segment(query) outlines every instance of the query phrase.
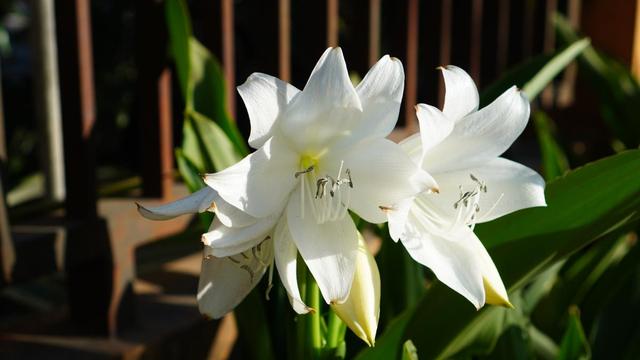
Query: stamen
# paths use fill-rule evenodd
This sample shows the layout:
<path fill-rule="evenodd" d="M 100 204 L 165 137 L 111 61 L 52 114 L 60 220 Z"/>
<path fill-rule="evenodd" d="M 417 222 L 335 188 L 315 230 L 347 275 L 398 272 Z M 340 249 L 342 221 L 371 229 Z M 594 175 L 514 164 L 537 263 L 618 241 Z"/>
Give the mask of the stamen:
<path fill-rule="evenodd" d="M 294 178 L 298 178 L 301 175 L 312 172 L 313 171 L 315 167 L 312 165 L 307 168 L 307 169 L 294 173 Z"/>

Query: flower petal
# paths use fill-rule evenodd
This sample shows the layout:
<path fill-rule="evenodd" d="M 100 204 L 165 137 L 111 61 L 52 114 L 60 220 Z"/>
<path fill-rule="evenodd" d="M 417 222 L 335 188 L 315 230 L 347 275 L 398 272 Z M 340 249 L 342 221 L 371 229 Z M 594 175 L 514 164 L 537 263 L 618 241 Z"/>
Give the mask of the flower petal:
<path fill-rule="evenodd" d="M 238 91 L 244 102 L 250 119 L 251 130 L 248 141 L 250 146 L 257 149 L 263 145 L 272 135 L 273 124 L 286 107 L 293 97 L 300 92 L 297 88 L 272 76 L 260 73 L 254 73 L 248 77 L 245 83 L 238 87 Z"/>
<path fill-rule="evenodd" d="M 217 192 L 211 188 L 206 187 L 197 191 L 186 197 L 167 204 L 155 207 L 145 207 L 137 203 L 139 213 L 144 217 L 151 220 L 166 220 L 174 218 L 181 215 L 200 213 L 208 210 L 213 207 L 214 202 L 219 198 Z"/>
<path fill-rule="evenodd" d="M 421 264 L 431 269 L 439 280 L 466 298 L 478 309 L 485 304 L 485 296 L 482 269 L 477 256 L 467 244 L 473 241 L 480 242 L 470 229 L 466 227 L 461 228 L 465 238 L 459 241 L 452 241 L 430 233 L 421 223 L 415 212 L 411 212 L 407 224 L 409 228 L 404 233 L 409 235 L 402 239 L 402 242 L 412 258 Z"/>
<path fill-rule="evenodd" d="M 331 303 L 343 303 L 348 297 L 355 271 L 355 263 L 358 240 L 357 230 L 350 216 L 346 216 L 342 219 L 318 224 L 312 215 L 312 210 L 308 201 L 305 204 L 304 218 L 302 213 L 300 191 L 294 191 L 287 207 L 287 220 L 292 238 L 307 266 L 314 277 L 326 302 Z"/>
<path fill-rule="evenodd" d="M 204 180 L 206 184 L 217 190 L 220 196 L 231 205 L 255 217 L 264 217 L 281 210 L 287 198 L 295 183 L 294 175 L 298 165 L 298 156 L 288 148 L 286 144 L 277 137 L 272 137 L 259 149 L 232 166 L 217 173 L 205 175 Z"/>
<path fill-rule="evenodd" d="M 369 139 L 354 147 L 346 154 L 329 154 L 327 162 L 331 168 L 326 170 L 331 174 L 337 173 L 340 163 L 344 160 L 344 168 L 350 170 L 354 188 L 350 191 L 351 198 L 349 207 L 365 220 L 374 223 L 382 223 L 387 221 L 384 209 L 389 208 L 400 201 L 430 188 L 437 188 L 437 185 L 430 176 L 419 169 L 404 152 L 400 146 L 387 139 Z"/>
<path fill-rule="evenodd" d="M 436 108 L 432 106 L 424 104 L 418 104 L 416 107 L 416 113 L 420 128 L 420 137 L 423 154 L 428 152 L 432 148 L 442 142 L 452 131 L 454 127 L 454 122 L 450 118 L 446 116 Z"/>
<path fill-rule="evenodd" d="M 390 134 L 394 128 L 397 121 L 402 99 L 404 87 L 404 73 L 402 64 L 400 60 L 385 55 L 372 67 L 356 88 L 357 93 L 361 102 L 363 111 L 361 118 L 357 126 L 353 131 L 354 135 L 359 138 L 375 137 L 383 138 Z"/>
<path fill-rule="evenodd" d="M 274 249 L 275 263 L 283 285 L 287 291 L 291 305 L 296 313 L 301 314 L 305 314 L 312 310 L 302 300 L 299 290 L 297 278 L 297 257 L 298 251 L 291 236 L 285 215 L 278 222 L 274 232 Z"/>
<path fill-rule="evenodd" d="M 393 206 L 393 208 L 387 211 L 388 225 L 390 237 L 396 242 L 405 237 L 405 233 L 406 225 L 409 214 L 414 202 L 414 197 L 410 197 L 400 202 Z"/>
<path fill-rule="evenodd" d="M 486 303 L 489 304 L 503 306 L 512 308 L 513 306 L 509 301 L 507 292 L 503 282 L 495 265 L 489 254 L 484 246 L 478 238 L 474 236 L 473 240 L 466 243 L 467 246 L 469 246 L 471 251 L 476 254 L 483 278 L 483 285 L 485 292 Z"/>
<path fill-rule="evenodd" d="M 349 135 L 362 110 L 362 105 L 349 77 L 341 48 L 328 48 L 316 65 L 303 91 L 291 101 L 285 114 L 278 123 L 279 127 L 295 148 L 301 151 L 306 150 L 321 151 L 333 138 Z"/>
<path fill-rule="evenodd" d="M 416 165 L 421 165 L 423 156 L 421 134 L 419 133 L 414 133 L 406 138 L 399 142 L 399 144 L 403 150 L 410 158 Z"/>
<path fill-rule="evenodd" d="M 443 112 L 452 121 L 457 122 L 465 116 L 477 110 L 479 105 L 479 95 L 475 84 L 472 78 L 463 70 L 455 66 L 449 65 L 444 68 L 440 68 L 443 74 L 445 85 L 445 96 Z"/>
<path fill-rule="evenodd" d="M 353 332 L 370 346 L 374 346 L 379 317 L 380 307 L 380 274 L 375 260 L 369 251 L 363 237 L 359 234 L 358 250 L 356 260 L 356 267 L 355 274 L 350 294 L 346 302 L 342 304 L 332 304 L 331 307 L 336 313 L 349 327 Z"/>
<path fill-rule="evenodd" d="M 502 158 L 497 158 L 486 163 L 481 166 L 452 172 L 434 175 L 440 186 L 440 193 L 429 197 L 430 203 L 434 204 L 451 219 L 455 219 L 457 210 L 452 206 L 460 197 L 460 185 L 464 191 L 470 191 L 478 185 L 476 181 L 472 179 L 471 175 L 486 185 L 486 192 L 480 192 L 479 210 L 476 216 L 476 222 L 484 222 L 492 220 L 518 210 L 531 207 L 546 206 L 544 191 L 545 182 L 541 176 L 531 169 L 518 163 Z"/>
<path fill-rule="evenodd" d="M 253 247 L 269 238 L 278 219 L 281 215 L 277 213 L 259 220 L 253 224 L 245 227 L 228 227 L 224 225 L 216 218 L 212 223 L 208 232 L 202 235 L 202 242 L 212 249 L 211 254 L 217 257 L 223 257 L 235 255 L 245 251 Z"/>
<path fill-rule="evenodd" d="M 525 97 L 516 87 L 512 87 L 486 107 L 465 117 L 456 123 L 454 129 L 447 138 L 428 152 L 424 159 L 425 169 L 432 174 L 456 170 L 478 165 L 495 158 L 504 153 L 522 132 L 526 126 L 529 116 L 529 102 Z"/>
<path fill-rule="evenodd" d="M 208 257 L 203 259 L 197 294 L 198 307 L 201 313 L 215 319 L 222 317 L 238 305 L 256 285 L 260 280 L 266 271 L 266 267 L 258 263 L 252 274 L 227 258 Z"/>
<path fill-rule="evenodd" d="M 252 216 L 233 206 L 222 199 L 219 199 L 214 202 L 214 211 L 217 217 L 223 225 L 230 227 L 242 227 L 247 226 L 253 224 L 259 220 Z"/>

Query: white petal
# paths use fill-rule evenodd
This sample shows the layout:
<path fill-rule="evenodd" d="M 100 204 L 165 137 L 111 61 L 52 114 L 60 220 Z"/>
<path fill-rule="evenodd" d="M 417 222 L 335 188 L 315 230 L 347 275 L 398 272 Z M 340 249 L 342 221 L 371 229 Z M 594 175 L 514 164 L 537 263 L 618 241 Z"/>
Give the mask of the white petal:
<path fill-rule="evenodd" d="M 470 229 L 466 227 L 461 228 L 464 238 L 459 241 L 452 241 L 432 234 L 421 225 L 415 213 L 411 212 L 407 226 L 411 227 L 404 232 L 409 236 L 402 239 L 403 244 L 413 259 L 431 269 L 439 280 L 466 298 L 478 309 L 485 304 L 485 295 L 482 270 L 478 257 L 467 243 L 478 240 Z"/>
<path fill-rule="evenodd" d="M 245 251 L 253 247 L 262 242 L 270 236 L 277 221 L 281 214 L 275 214 L 259 220 L 253 224 L 245 227 L 228 227 L 224 225 L 216 218 L 211 225 L 209 231 L 202 235 L 202 242 L 212 249 L 212 254 L 217 257 L 223 257 L 235 255 Z"/>
<path fill-rule="evenodd" d="M 204 181 L 208 185 L 217 190 L 220 196 L 231 205 L 255 217 L 264 217 L 282 209 L 287 198 L 295 183 L 294 175 L 297 170 L 299 160 L 297 155 L 288 148 L 286 144 L 277 137 L 272 137 L 259 149 L 232 166 L 217 173 L 205 175 Z"/>
<path fill-rule="evenodd" d="M 414 197 L 410 197 L 400 202 L 393 206 L 393 208 L 387 211 L 388 225 L 390 237 L 396 242 L 402 238 L 406 238 L 405 230 L 407 221 L 409 214 L 414 202 Z"/>
<path fill-rule="evenodd" d="M 230 227 L 242 227 L 247 226 L 253 224 L 258 220 L 254 217 L 233 206 L 222 199 L 219 199 L 214 202 L 215 207 L 214 211 L 217 217 L 223 225 Z"/>
<path fill-rule="evenodd" d="M 419 169 L 404 152 L 400 146 L 387 139 L 369 139 L 354 147 L 347 154 L 331 154 L 327 162 L 333 167 L 326 170 L 331 174 L 337 173 L 340 161 L 344 161 L 344 169 L 350 169 L 353 187 L 350 192 L 351 199 L 349 207 L 365 220 L 374 223 L 382 223 L 387 221 L 384 209 L 390 207 L 404 199 L 431 188 L 436 188 L 437 185 L 430 176 Z"/>
<path fill-rule="evenodd" d="M 450 65 L 445 68 L 441 68 L 443 74 L 445 85 L 445 96 L 443 112 L 447 117 L 456 122 L 465 116 L 477 110 L 479 105 L 479 95 L 473 79 L 463 70 L 455 66 Z"/>
<path fill-rule="evenodd" d="M 265 273 L 266 267 L 262 266 L 258 266 L 252 277 L 249 272 L 227 258 L 221 258 L 211 257 L 202 261 L 202 267 L 199 282 L 197 298 L 199 310 L 203 314 L 215 319 L 220 318 L 237 306 L 257 284 Z"/>
<path fill-rule="evenodd" d="M 354 135 L 360 138 L 373 137 L 383 138 L 390 134 L 394 128 L 397 121 L 402 100 L 402 96 L 404 88 L 404 73 L 401 61 L 395 58 L 385 55 L 371 68 L 364 78 L 358 85 L 356 89 L 361 102 L 363 111 L 360 122 L 358 123 L 357 128 L 353 130 Z"/>
<path fill-rule="evenodd" d="M 453 208 L 453 204 L 460 198 L 460 190 L 458 186 L 462 185 L 463 191 L 469 191 L 476 187 L 477 183 L 471 179 L 471 174 L 480 181 L 486 183 L 487 193 L 480 192 L 479 209 L 476 222 L 486 222 L 518 210 L 531 207 L 546 206 L 544 191 L 545 183 L 541 176 L 531 169 L 520 164 L 503 158 L 497 158 L 481 166 L 452 172 L 434 175 L 440 187 L 440 193 L 429 197 L 430 203 L 437 205 L 440 210 L 453 220 L 457 211 Z"/>
<path fill-rule="evenodd" d="M 424 104 L 418 104 L 416 107 L 416 114 L 419 122 L 420 130 L 420 137 L 423 154 L 428 152 L 432 148 L 442 142 L 452 131 L 455 123 L 436 108 L 432 106 Z"/>
<path fill-rule="evenodd" d="M 497 157 L 507 150 L 524 129 L 529 117 L 529 102 L 516 87 L 512 87 L 486 107 L 477 112 L 471 114 L 458 121 L 450 135 L 443 141 L 428 152 L 424 159 L 425 169 L 432 174 L 459 169 L 481 164 Z"/>
<path fill-rule="evenodd" d="M 481 270 L 485 292 L 486 303 L 489 304 L 513 307 L 509 301 L 507 292 L 503 282 L 495 265 L 489 254 L 484 246 L 478 238 L 474 236 L 471 240 L 465 243 L 475 255 Z"/>
<path fill-rule="evenodd" d="M 300 151 L 309 150 L 320 151 L 334 138 L 348 135 L 362 112 L 362 105 L 349 77 L 341 48 L 329 48 L 322 56 L 315 67 L 303 91 L 291 101 L 285 114 L 277 124 L 292 144 Z"/>
<path fill-rule="evenodd" d="M 257 149 L 265 143 L 272 135 L 273 124 L 286 107 L 293 97 L 300 92 L 297 88 L 272 76 L 260 73 L 254 73 L 248 77 L 245 83 L 238 87 L 238 91 L 244 102 L 249 116 L 251 127 L 251 131 L 248 141 L 250 146 Z"/>
<path fill-rule="evenodd" d="M 326 222 L 318 225 L 312 214 L 309 202 L 305 202 L 305 214 L 303 218 L 299 191 L 294 191 L 287 207 L 287 220 L 292 238 L 307 266 L 314 277 L 326 302 L 331 303 L 343 303 L 348 297 L 354 275 L 358 239 L 357 230 L 350 216 L 346 216 L 341 220 Z"/>
<path fill-rule="evenodd" d="M 423 155 L 422 146 L 421 133 L 415 133 L 406 138 L 402 140 L 399 144 L 403 150 L 410 158 L 415 164 L 419 166 L 422 162 Z"/>
<path fill-rule="evenodd" d="M 155 207 L 145 207 L 137 203 L 139 213 L 146 218 L 152 220 L 166 220 L 174 218 L 181 215 L 199 213 L 206 211 L 213 207 L 214 202 L 219 198 L 217 192 L 211 188 L 207 187 L 199 190 L 186 197 L 167 204 Z"/>
<path fill-rule="evenodd" d="M 302 300 L 299 290 L 297 278 L 297 257 L 298 251 L 292 239 L 287 222 L 286 216 L 283 216 L 276 226 L 274 233 L 274 249 L 275 263 L 281 280 L 287 292 L 294 311 L 299 314 L 307 314 L 311 309 Z"/>

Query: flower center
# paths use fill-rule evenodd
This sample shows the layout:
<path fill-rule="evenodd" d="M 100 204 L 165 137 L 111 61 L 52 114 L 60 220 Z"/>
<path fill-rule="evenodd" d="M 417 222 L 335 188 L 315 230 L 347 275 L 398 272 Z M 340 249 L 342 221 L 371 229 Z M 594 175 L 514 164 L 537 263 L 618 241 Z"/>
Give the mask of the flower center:
<path fill-rule="evenodd" d="M 426 226 L 433 231 L 435 230 L 444 236 L 449 234 L 457 228 L 461 226 L 466 226 L 473 230 L 478 219 L 477 218 L 481 210 L 480 205 L 480 200 L 482 195 L 488 192 L 487 184 L 472 174 L 468 174 L 473 182 L 473 187 L 465 187 L 459 184 L 459 198 L 451 205 L 455 211 L 455 217 L 453 218 L 449 215 L 445 215 L 444 212 L 436 210 L 437 208 L 430 204 L 423 197 L 419 197 L 415 200 L 421 215 L 416 217 Z M 496 201 L 487 212 L 483 214 L 483 217 L 488 217 L 498 204 L 504 195 L 502 193 Z"/>
<path fill-rule="evenodd" d="M 301 204 L 302 217 L 304 218 L 307 201 L 309 203 L 311 211 L 318 224 L 341 219 L 347 215 L 350 201 L 350 191 L 353 187 L 350 169 L 344 169 L 344 161 L 341 162 L 338 172 L 333 176 L 329 174 L 320 175 L 319 165 L 319 161 L 315 158 L 303 156 L 300 162 L 300 170 L 293 175 L 297 178 L 300 178 Z"/>

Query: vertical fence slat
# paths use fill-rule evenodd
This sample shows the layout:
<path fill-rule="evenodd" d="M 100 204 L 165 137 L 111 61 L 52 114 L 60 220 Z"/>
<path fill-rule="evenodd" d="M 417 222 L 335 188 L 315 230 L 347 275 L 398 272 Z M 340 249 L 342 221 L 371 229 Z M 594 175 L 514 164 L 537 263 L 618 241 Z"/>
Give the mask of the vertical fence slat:
<path fill-rule="evenodd" d="M 632 49 L 631 70 L 637 79 L 640 79 L 640 2 L 636 0 L 636 6 L 634 20 L 634 40 Z"/>
<path fill-rule="evenodd" d="M 58 45 L 59 69 L 64 140 L 65 174 L 67 194 L 66 208 L 67 224 L 67 236 L 65 262 L 69 304 L 72 320 L 87 332 L 106 334 L 107 330 L 107 319 L 113 266 L 106 222 L 97 217 L 96 191 L 97 183 L 95 161 L 95 106 L 93 82 L 92 36 L 90 8 L 91 2 L 87 0 L 55 1 L 56 27 Z"/>
<path fill-rule="evenodd" d="M 171 76 L 166 62 L 167 44 L 168 38 L 164 15 L 164 6 L 160 3 L 150 0 L 136 2 L 136 61 L 138 71 L 137 90 L 138 96 L 137 117 L 140 121 L 140 132 L 142 160 L 143 190 L 144 196 L 167 199 L 171 196 L 173 181 L 173 129 L 171 117 Z"/>
<path fill-rule="evenodd" d="M 408 134 L 415 133 L 418 129 L 414 106 L 417 102 L 418 61 L 418 32 L 419 10 L 419 4 L 418 0 L 408 0 L 407 15 L 407 75 L 405 79 L 406 84 L 405 99 L 405 127 Z"/>
<path fill-rule="evenodd" d="M 235 103 L 236 95 L 235 86 L 235 40 L 234 36 L 235 32 L 234 25 L 234 4 L 233 0 L 222 0 L 221 6 L 222 8 L 222 42 L 223 64 L 227 88 L 227 106 L 232 119 L 235 119 L 236 110 Z"/>
<path fill-rule="evenodd" d="M 498 10 L 497 44 L 497 50 L 496 73 L 499 76 L 506 68 L 508 60 L 509 36 L 510 5 L 510 0 L 500 0 Z"/>
<path fill-rule="evenodd" d="M 9 228 L 9 223 L 4 194 L 2 181 L 0 181 L 0 264 L 2 272 L 2 279 L 0 279 L 0 283 L 8 283 L 11 281 L 13 268 L 15 263 L 15 252 Z M 3 172 L 0 168 L 0 178 Z"/>
<path fill-rule="evenodd" d="M 555 29 L 553 21 L 553 17 L 557 9 L 557 0 L 547 0 L 545 8 L 545 23 L 543 45 L 543 50 L 545 54 L 549 54 L 553 52 L 555 48 Z M 555 92 L 554 84 L 550 83 L 543 91 L 541 95 L 541 101 L 543 106 L 548 108 L 548 107 L 552 106 Z"/>
<path fill-rule="evenodd" d="M 470 36 L 471 40 L 470 57 L 470 74 L 476 83 L 476 84 L 480 84 L 481 63 L 482 35 L 483 11 L 483 0 L 473 0 L 471 7 L 471 27 L 470 25 L 471 32 Z"/>
<path fill-rule="evenodd" d="M 380 22 L 381 0 L 369 0 L 369 52 L 368 57 L 369 65 L 372 66 L 376 63 L 380 55 Z"/>
<path fill-rule="evenodd" d="M 290 0 L 279 0 L 279 76 L 283 81 L 290 82 L 291 80 L 291 7 Z"/>
<path fill-rule="evenodd" d="M 556 103 L 559 108 L 570 106 L 574 102 L 575 96 L 575 87 L 578 69 L 576 63 L 572 63 L 566 68 L 561 82 L 558 87 Z M 581 4 L 582 0 L 569 0 L 567 10 L 567 17 L 570 23 L 574 28 L 578 29 L 579 27 L 581 15 Z M 640 25 L 638 22 L 636 26 Z"/>
<path fill-rule="evenodd" d="M 450 64 L 451 54 L 451 36 L 452 14 L 453 5 L 452 0 L 443 0 L 441 11 L 441 26 L 440 31 L 441 35 L 440 50 L 440 64 L 443 66 Z M 439 86 L 438 97 L 439 107 L 442 108 L 444 101 L 445 92 L 444 85 L 444 81 L 442 77 L 439 77 Z"/>
<path fill-rule="evenodd" d="M 67 215 L 72 218 L 96 218 L 96 185 L 94 136 L 93 131 L 95 120 L 95 110 L 93 80 L 93 67 L 90 16 L 90 2 L 86 0 L 70 1 L 56 2 L 56 22 L 58 41 L 59 70 L 61 94 L 61 107 L 63 119 L 65 172 L 66 188 L 72 190 L 68 194 L 66 204 Z"/>
<path fill-rule="evenodd" d="M 33 66 L 34 72 L 36 112 L 37 116 L 40 141 L 40 159 L 41 165 L 44 170 L 47 189 L 46 197 L 56 201 L 64 201 L 65 187 L 62 132 L 56 40 L 53 2 L 45 1 L 34 1 L 33 5 L 32 40 L 35 54 Z"/>
<path fill-rule="evenodd" d="M 338 46 L 339 42 L 339 0 L 327 0 L 327 46 L 332 47 Z"/>

